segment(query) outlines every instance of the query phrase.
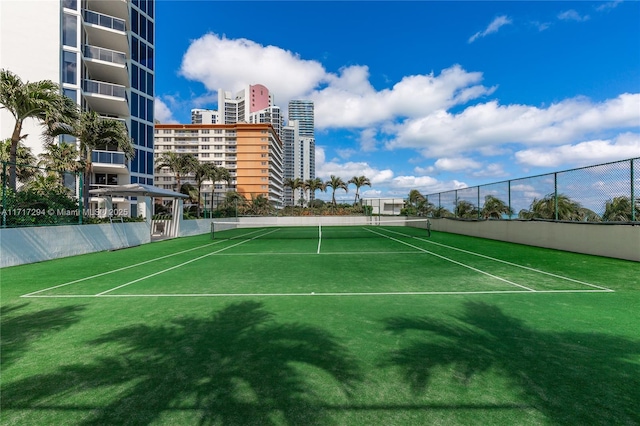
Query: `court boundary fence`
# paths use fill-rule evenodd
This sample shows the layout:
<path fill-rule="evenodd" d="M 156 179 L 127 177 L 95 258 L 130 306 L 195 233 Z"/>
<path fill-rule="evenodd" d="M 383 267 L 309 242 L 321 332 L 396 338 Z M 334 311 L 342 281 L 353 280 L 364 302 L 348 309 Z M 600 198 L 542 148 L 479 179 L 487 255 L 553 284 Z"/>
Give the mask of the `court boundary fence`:
<path fill-rule="evenodd" d="M 611 223 L 640 222 L 640 157 L 550 173 L 428 194 L 424 196 L 426 206 L 423 210 L 423 214 L 430 217 L 445 217 L 470 220 L 542 220 L 576 222 Z"/>

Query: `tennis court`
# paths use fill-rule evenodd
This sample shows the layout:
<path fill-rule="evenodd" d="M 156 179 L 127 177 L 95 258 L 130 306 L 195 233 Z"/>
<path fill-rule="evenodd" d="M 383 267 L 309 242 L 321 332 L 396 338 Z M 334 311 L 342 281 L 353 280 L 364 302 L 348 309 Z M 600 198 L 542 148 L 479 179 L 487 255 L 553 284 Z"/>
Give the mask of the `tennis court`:
<path fill-rule="evenodd" d="M 429 237 L 425 229 L 393 226 L 277 227 L 255 226 L 218 232 L 213 241 L 194 241 L 193 247 L 144 259 L 112 269 L 79 271 L 71 280 L 64 282 L 51 281 L 51 286 L 23 295 L 23 297 L 48 297 L 221 296 L 343 296 L 489 293 L 502 292 L 601 292 L 614 291 L 601 283 L 588 282 L 571 276 L 571 271 L 560 273 L 534 261 L 524 262 L 505 253 L 485 254 L 483 250 L 470 249 L 437 235 Z M 186 282 L 184 276 L 195 277 Z"/>
<path fill-rule="evenodd" d="M 175 239 L 119 251 L 98 253 L 2 269 L 2 424 L 397 424 L 640 424 L 637 408 L 640 403 L 640 268 L 638 263 L 551 250 L 425 230 L 421 227 L 371 225 L 294 227 L 260 226 L 219 228 L 209 235 Z"/>

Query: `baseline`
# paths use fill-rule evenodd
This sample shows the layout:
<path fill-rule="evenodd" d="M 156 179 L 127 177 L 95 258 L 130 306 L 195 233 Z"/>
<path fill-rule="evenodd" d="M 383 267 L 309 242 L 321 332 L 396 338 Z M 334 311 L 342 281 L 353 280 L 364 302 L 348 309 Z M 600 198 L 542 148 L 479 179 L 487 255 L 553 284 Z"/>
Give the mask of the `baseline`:
<path fill-rule="evenodd" d="M 450 291 L 412 292 L 372 292 L 368 293 L 360 292 L 350 292 L 338 293 L 334 292 L 320 293 L 191 293 L 177 293 L 173 294 L 169 293 L 151 294 L 116 294 L 94 295 L 40 295 L 30 296 L 33 298 L 133 298 L 138 297 L 142 298 L 155 297 L 235 297 L 309 297 L 332 296 L 336 297 L 343 296 L 409 296 L 432 295 L 478 295 L 485 294 L 489 295 L 494 294 L 534 294 L 557 293 L 611 293 L 609 290 L 585 289 L 583 290 L 540 290 L 536 291 L 520 290 L 469 291 Z"/>

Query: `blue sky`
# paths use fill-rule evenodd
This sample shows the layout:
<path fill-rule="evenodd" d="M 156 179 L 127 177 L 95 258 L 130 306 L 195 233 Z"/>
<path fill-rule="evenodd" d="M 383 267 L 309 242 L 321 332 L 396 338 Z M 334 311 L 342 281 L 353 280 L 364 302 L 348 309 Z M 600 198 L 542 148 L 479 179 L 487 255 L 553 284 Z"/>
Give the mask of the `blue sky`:
<path fill-rule="evenodd" d="M 362 189 L 364 197 L 406 197 L 412 188 L 425 194 L 640 156 L 640 1 L 433 2 L 337 1 L 156 1 L 156 120 L 189 124 L 191 108 L 217 108 L 217 89 L 236 91 L 249 84 L 265 84 L 275 96 L 275 103 L 285 109 L 290 99 L 312 99 L 316 105 L 316 175 L 326 180 L 332 173 L 345 179 L 365 174 L 373 185 Z M 353 194 L 336 193 L 336 197 L 351 201 Z"/>

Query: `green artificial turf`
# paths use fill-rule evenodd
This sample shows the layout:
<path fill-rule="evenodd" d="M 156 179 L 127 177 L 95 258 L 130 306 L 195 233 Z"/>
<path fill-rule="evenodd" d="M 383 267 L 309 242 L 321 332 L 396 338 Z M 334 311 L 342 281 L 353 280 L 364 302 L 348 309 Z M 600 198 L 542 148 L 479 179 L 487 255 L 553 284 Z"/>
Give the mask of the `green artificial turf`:
<path fill-rule="evenodd" d="M 376 238 L 364 234 L 322 239 L 307 238 L 211 240 L 207 235 L 171 240 L 118 251 L 92 254 L 0 270 L 1 335 L 0 423 L 4 425 L 164 424 L 385 425 L 459 424 L 586 425 L 640 424 L 640 264 L 443 233 L 404 238 L 398 228 L 376 228 Z"/>

